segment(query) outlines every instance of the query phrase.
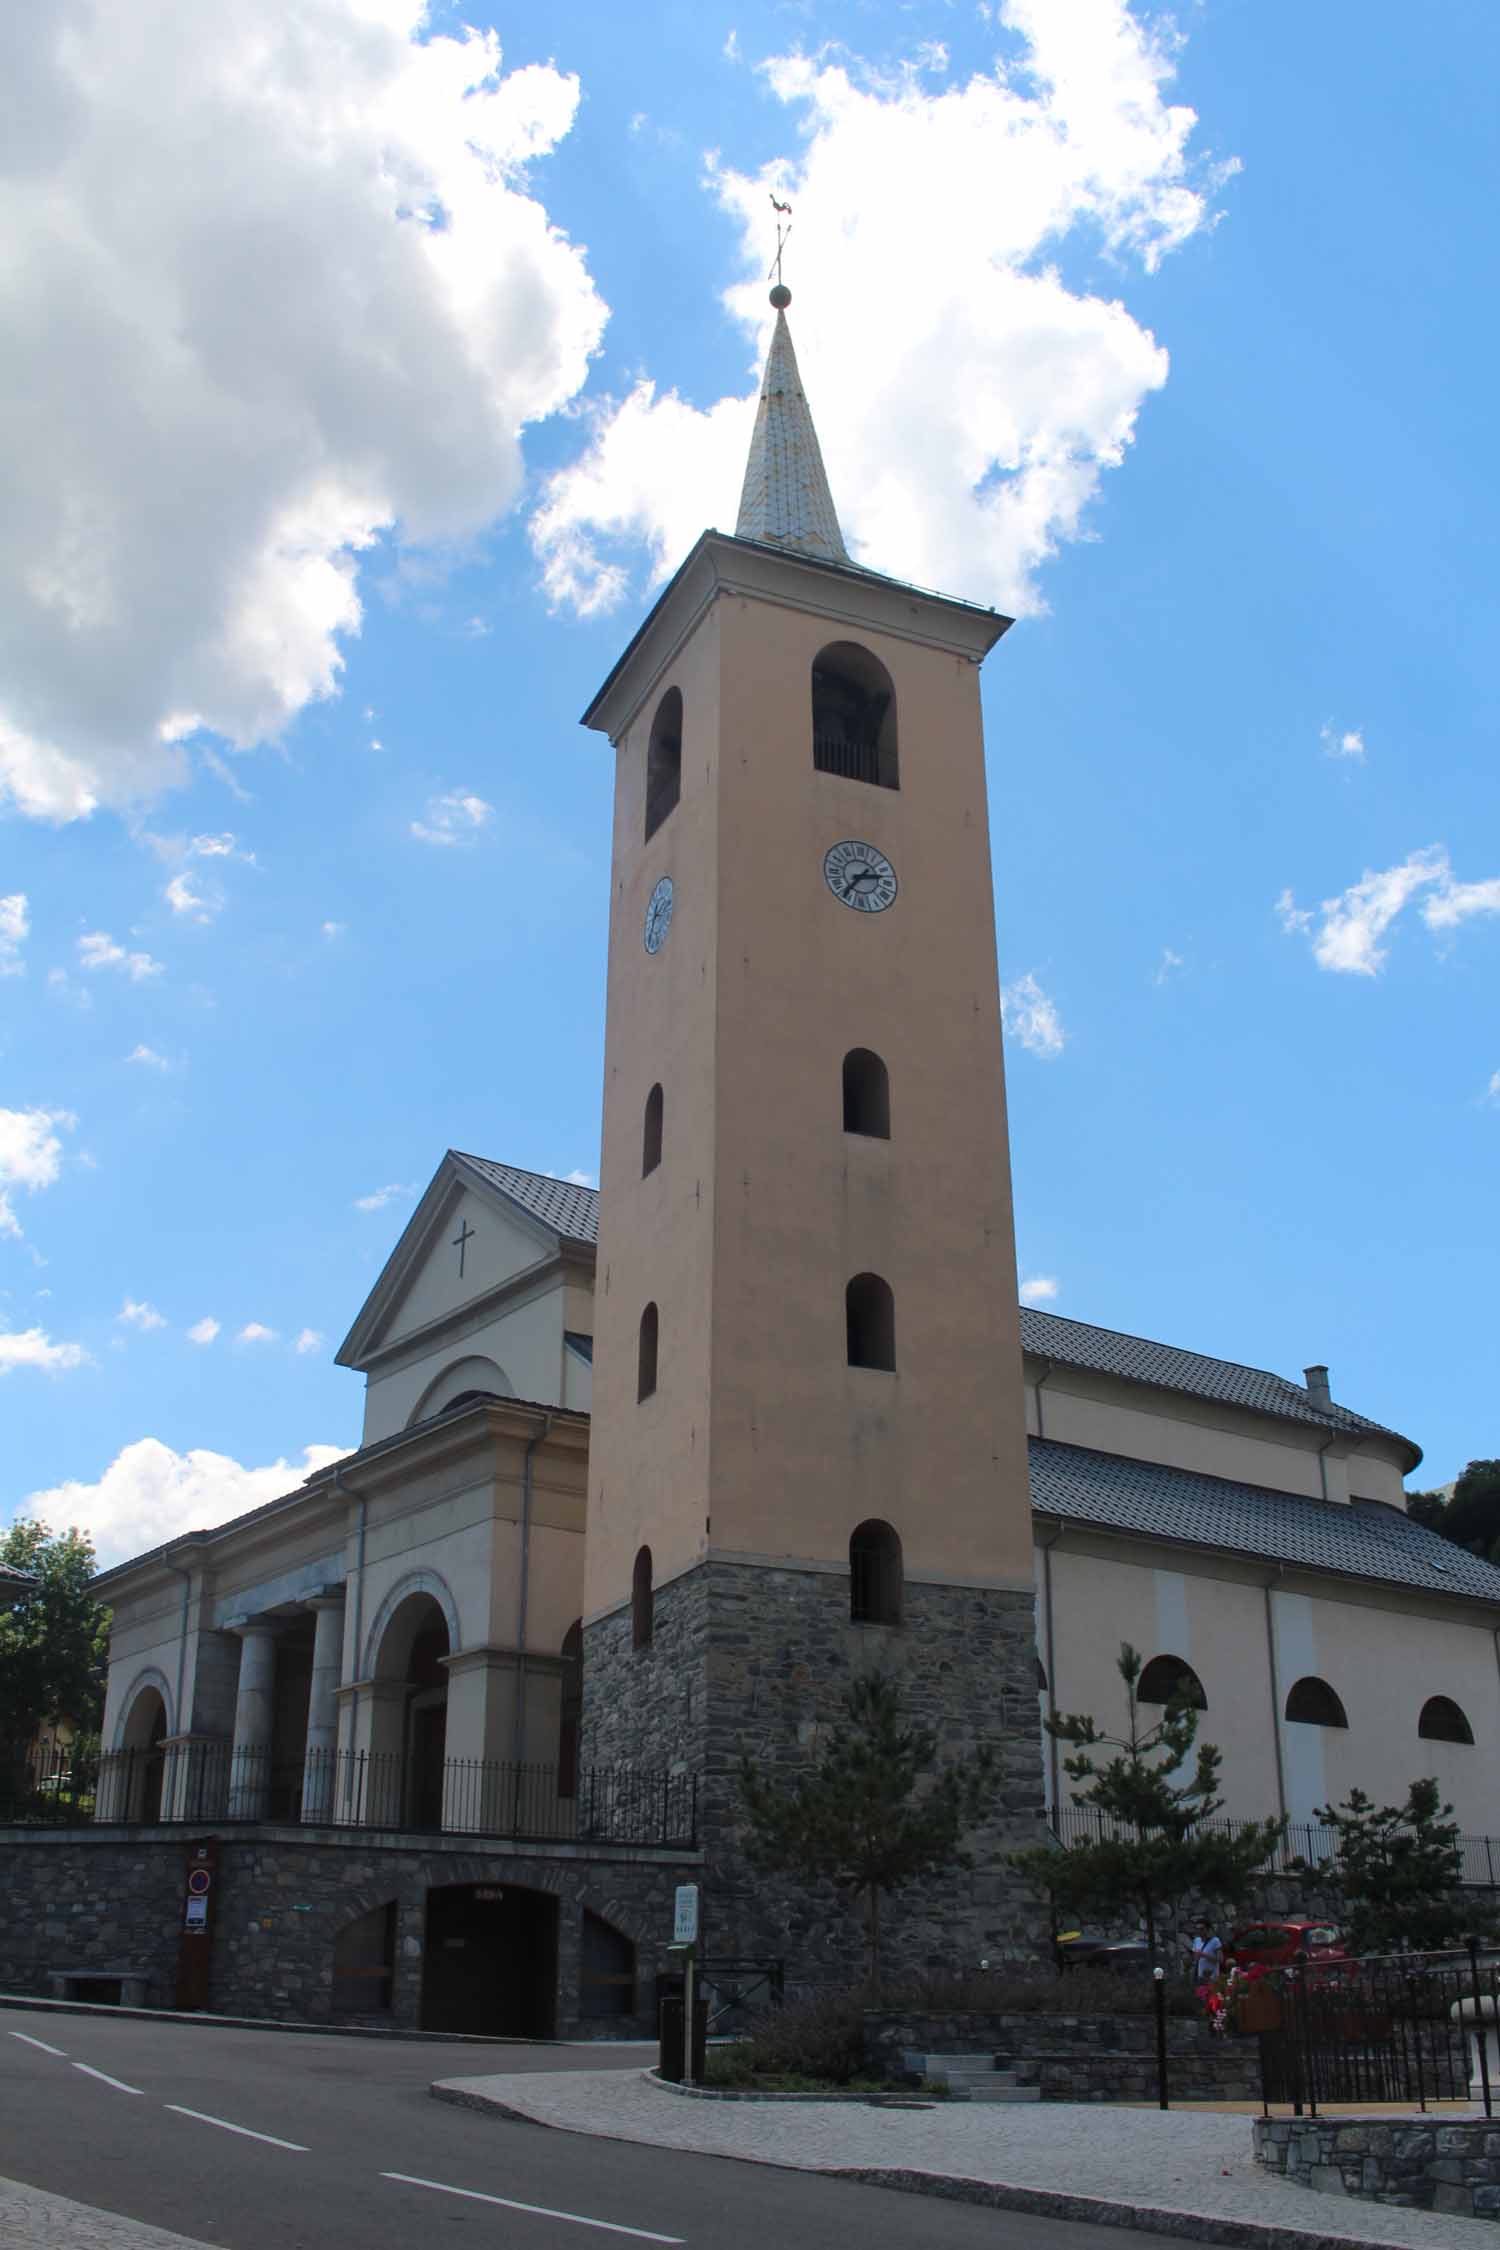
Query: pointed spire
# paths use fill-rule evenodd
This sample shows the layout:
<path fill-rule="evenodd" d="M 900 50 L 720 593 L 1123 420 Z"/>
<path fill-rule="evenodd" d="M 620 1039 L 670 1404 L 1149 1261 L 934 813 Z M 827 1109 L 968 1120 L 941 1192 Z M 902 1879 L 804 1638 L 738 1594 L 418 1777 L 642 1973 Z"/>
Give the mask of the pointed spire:
<path fill-rule="evenodd" d="M 736 534 L 824 560 L 848 562 L 811 415 L 801 381 L 785 313 L 791 291 L 778 281 L 770 296 L 777 316 L 769 351 L 741 497 Z"/>

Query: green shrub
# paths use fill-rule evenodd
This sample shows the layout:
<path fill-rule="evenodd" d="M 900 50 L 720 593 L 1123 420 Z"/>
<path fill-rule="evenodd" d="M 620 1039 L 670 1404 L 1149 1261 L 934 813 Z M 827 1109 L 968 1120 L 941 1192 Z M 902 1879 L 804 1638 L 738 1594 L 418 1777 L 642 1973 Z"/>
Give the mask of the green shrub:
<path fill-rule="evenodd" d="M 1141 2016 L 1154 2012 L 1154 1983 L 1147 1969 L 1103 1970 L 1080 1966 L 1061 1975 L 1002 1971 L 930 1975 L 884 1986 L 877 2002 L 866 1999 L 865 2003 L 887 2014 L 1031 2014 L 1061 2016 Z M 1176 2017 L 1201 2017 L 1202 2007 L 1189 1980 L 1168 1978 L 1165 1987 L 1167 2014 Z"/>
<path fill-rule="evenodd" d="M 864 1998 L 858 1991 L 820 1994 L 792 2003 L 757 2023 L 732 2052 L 741 2055 L 746 2067 L 757 2078 L 801 2078 L 842 2086 L 861 2076 L 866 2068 L 863 2037 Z"/>

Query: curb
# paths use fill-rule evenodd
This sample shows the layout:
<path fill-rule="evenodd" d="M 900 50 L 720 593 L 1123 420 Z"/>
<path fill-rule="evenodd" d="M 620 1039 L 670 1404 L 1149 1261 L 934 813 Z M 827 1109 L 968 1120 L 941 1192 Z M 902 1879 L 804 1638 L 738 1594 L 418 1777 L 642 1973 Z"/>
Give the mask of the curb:
<path fill-rule="evenodd" d="M 793 2165 L 716 2151 L 667 2148 L 664 2153 L 706 2156 L 722 2162 L 762 2163 L 770 2168 L 1026 2214 L 1227 2246 L 1232 2250 L 1397 2250 L 1369 2238 L 1167 2207 L 1131 2204 L 1120 2200 L 906 2168 Z M 436 2080 L 429 2085 L 430 2097 L 510 2122 L 646 2147 L 660 2146 L 617 2133 L 596 2133 L 586 2126 L 557 2126 L 503 2101 Z M 664 2088 L 667 2084 L 648 2072 L 641 2074 Z"/>
<path fill-rule="evenodd" d="M 660 2090 L 679 2097 L 704 2101 L 776 2104 L 799 2104 L 814 2103 L 856 2105 L 885 2109 L 926 2110 L 947 2106 L 947 2098 L 921 2095 L 915 2091 L 858 2091 L 834 2090 L 811 2093 L 733 2088 L 719 2088 L 690 2085 L 665 2079 L 653 2068 L 644 2073 L 649 2081 Z"/>
<path fill-rule="evenodd" d="M 91 2016 L 236 2029 L 367 2039 L 391 2042 L 413 2041 L 475 2047 L 573 2045 L 577 2042 L 423 2031 L 409 2028 L 328 2024 L 268 2018 L 243 2018 L 206 2012 L 151 2009 L 0 1993 L 0 2007 L 42 2013 Z"/>

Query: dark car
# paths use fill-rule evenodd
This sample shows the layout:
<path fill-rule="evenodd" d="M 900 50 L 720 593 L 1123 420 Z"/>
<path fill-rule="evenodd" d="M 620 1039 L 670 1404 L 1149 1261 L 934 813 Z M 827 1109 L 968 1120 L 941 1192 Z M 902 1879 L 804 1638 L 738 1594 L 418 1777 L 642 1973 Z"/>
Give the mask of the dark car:
<path fill-rule="evenodd" d="M 1229 1962 L 1240 1969 L 1304 1967 L 1346 1960 L 1347 1954 L 1339 1930 L 1327 1922 L 1292 1920 L 1269 1920 L 1241 1926 L 1233 1932 L 1225 1949 Z"/>

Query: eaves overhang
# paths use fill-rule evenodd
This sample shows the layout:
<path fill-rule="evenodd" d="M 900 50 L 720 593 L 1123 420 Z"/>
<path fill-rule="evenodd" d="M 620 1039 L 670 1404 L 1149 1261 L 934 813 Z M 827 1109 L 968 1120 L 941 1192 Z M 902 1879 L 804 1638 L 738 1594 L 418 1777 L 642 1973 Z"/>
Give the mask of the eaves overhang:
<path fill-rule="evenodd" d="M 706 530 L 669 581 L 584 712 L 580 723 L 618 742 L 661 675 L 673 661 L 702 615 L 721 594 L 733 594 L 807 610 L 857 630 L 873 630 L 943 648 L 978 664 L 1014 621 L 992 609 L 917 587 L 849 563 L 831 561 L 714 530 Z"/>

